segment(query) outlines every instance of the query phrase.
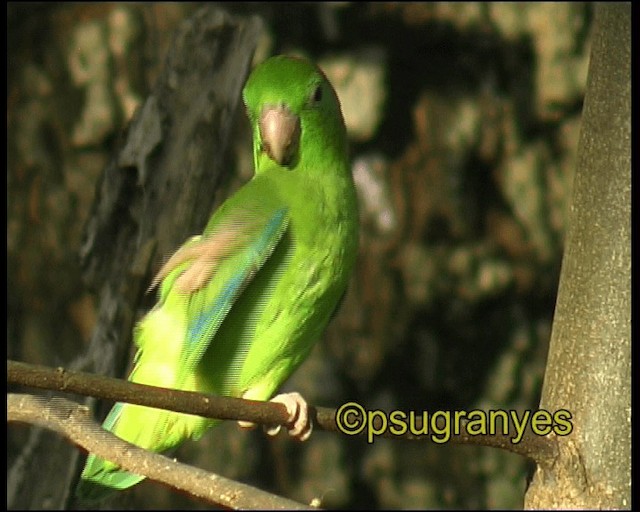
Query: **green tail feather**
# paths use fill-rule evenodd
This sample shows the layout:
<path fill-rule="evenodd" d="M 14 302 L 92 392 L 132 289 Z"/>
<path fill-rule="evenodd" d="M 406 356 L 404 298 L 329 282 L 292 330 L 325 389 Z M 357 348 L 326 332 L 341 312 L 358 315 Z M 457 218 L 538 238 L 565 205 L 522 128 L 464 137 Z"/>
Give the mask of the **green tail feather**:
<path fill-rule="evenodd" d="M 77 498 L 87 501 L 94 501 L 101 500 L 118 491 L 126 489 L 140 482 L 147 477 L 121 470 L 115 465 L 91 454 L 90 453 L 80 479 L 76 487 L 75 494 Z"/>

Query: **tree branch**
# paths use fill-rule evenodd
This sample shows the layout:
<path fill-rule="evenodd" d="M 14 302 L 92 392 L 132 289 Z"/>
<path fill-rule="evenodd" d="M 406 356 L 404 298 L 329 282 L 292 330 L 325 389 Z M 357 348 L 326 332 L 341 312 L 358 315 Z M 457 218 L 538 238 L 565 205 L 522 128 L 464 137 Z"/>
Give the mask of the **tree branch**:
<path fill-rule="evenodd" d="M 130 403 L 224 420 L 241 420 L 264 424 L 284 424 L 289 416 L 283 404 L 204 394 L 139 384 L 123 380 L 81 372 L 70 371 L 60 367 L 54 369 L 48 367 L 7 360 L 7 375 L 8 383 L 19 384 L 38 388 L 68 392 L 110 400 Z"/>
<path fill-rule="evenodd" d="M 190 392 L 144 385 L 113 378 L 66 370 L 62 368 L 55 369 L 8 360 L 7 365 L 7 378 L 9 383 L 92 396 L 111 400 L 131 403 L 224 420 L 240 420 L 269 425 L 286 424 L 288 417 L 286 409 L 282 404 Z M 528 425 L 518 444 L 512 441 L 516 427 L 509 417 L 508 434 L 503 434 L 499 428 L 495 434 L 475 434 L 468 430 L 469 421 L 461 420 L 460 433 L 450 432 L 450 443 L 465 444 L 500 448 L 529 458 L 544 466 L 551 466 L 557 455 L 557 444 L 554 436 L 537 436 Z M 310 407 L 310 415 L 316 429 L 343 433 L 338 426 L 336 409 Z M 389 429 L 382 431 L 382 415 L 378 414 L 371 420 L 371 425 L 376 432 L 375 437 L 420 441 L 433 441 L 433 433 L 415 434 L 409 430 L 401 434 L 392 433 Z M 422 431 L 423 423 L 419 413 L 415 419 L 415 431 Z M 357 423 L 365 421 L 361 414 L 354 411 L 351 421 Z M 446 427 L 445 418 L 439 416 L 436 426 L 440 431 Z M 357 436 L 366 436 L 368 431 L 365 427 Z"/>
<path fill-rule="evenodd" d="M 30 395 L 15 394 L 9 393 L 7 397 L 7 421 L 29 423 L 58 432 L 72 442 L 90 452 L 120 465 L 123 469 L 136 473 L 145 475 L 152 479 L 211 503 L 234 509 L 291 509 L 302 510 L 312 508 L 261 490 L 179 462 L 159 454 L 145 450 L 123 440 L 103 429 L 89 418 L 88 409 L 74 402 L 60 398 L 47 399 Z"/>

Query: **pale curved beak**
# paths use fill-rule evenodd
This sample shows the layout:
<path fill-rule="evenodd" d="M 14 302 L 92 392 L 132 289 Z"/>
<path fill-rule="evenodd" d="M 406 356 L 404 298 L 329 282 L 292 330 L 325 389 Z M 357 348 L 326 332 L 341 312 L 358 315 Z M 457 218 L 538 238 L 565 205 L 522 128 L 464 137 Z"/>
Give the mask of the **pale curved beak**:
<path fill-rule="evenodd" d="M 260 115 L 259 126 L 262 144 L 262 150 L 273 160 L 281 166 L 287 166 L 291 164 L 298 151 L 301 130 L 299 117 L 293 113 L 284 105 L 275 106 L 266 105 Z"/>

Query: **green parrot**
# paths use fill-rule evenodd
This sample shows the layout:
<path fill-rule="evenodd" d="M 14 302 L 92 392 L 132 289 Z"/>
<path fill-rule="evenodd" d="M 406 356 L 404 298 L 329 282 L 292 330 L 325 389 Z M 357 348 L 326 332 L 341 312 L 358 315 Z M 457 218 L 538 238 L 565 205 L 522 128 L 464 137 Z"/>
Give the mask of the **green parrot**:
<path fill-rule="evenodd" d="M 255 176 L 214 212 L 202 234 L 191 238 L 168 259 L 151 284 L 160 288 L 158 302 L 135 327 L 134 339 L 138 349 L 129 381 L 157 386 L 259 400 L 268 400 L 304 360 L 323 331 L 344 292 L 356 258 L 358 238 L 358 215 L 356 193 L 349 165 L 346 131 L 337 94 L 321 70 L 306 59 L 279 55 L 266 60 L 251 73 L 242 95 L 252 127 Z M 197 439 L 218 421 L 197 416 L 117 402 L 103 422 L 103 427 L 123 439 L 154 452 L 169 451 L 188 438 Z M 81 499 L 99 499 L 115 490 L 127 489 L 146 478 L 120 469 L 117 465 L 90 454 L 75 493 Z M 290 415 L 289 434 L 304 441 L 312 432 L 306 404 L 299 394 L 293 393 L 272 398 L 285 404 Z"/>

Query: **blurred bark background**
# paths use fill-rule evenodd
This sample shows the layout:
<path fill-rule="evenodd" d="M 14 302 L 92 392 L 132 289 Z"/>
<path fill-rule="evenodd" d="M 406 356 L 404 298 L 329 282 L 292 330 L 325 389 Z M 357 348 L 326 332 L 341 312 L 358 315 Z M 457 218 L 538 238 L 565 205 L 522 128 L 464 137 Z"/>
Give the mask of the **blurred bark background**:
<path fill-rule="evenodd" d="M 362 227 L 359 263 L 341 310 L 303 368 L 285 386 L 300 391 L 313 405 L 336 406 L 353 399 L 369 408 L 426 410 L 447 409 L 529 409 L 538 407 L 558 283 L 589 59 L 593 6 L 581 3 L 313 4 L 230 4 L 223 9 L 238 16 L 261 15 L 263 23 L 254 62 L 275 53 L 302 52 L 317 61 L 337 88 L 350 132 L 354 175 L 359 189 Z M 125 128 L 156 85 L 176 30 L 201 4 L 32 4 L 8 4 L 8 209 L 8 357 L 37 364 L 83 367 L 100 307 L 100 299 L 82 278 L 79 253 L 101 175 L 122 140 Z M 305 445 L 224 424 L 196 443 L 187 443 L 174 455 L 180 460 L 306 503 L 318 497 L 325 507 L 408 508 L 521 508 L 530 465 L 520 457 L 490 449 L 377 440 L 375 444 L 317 431 Z M 228 157 L 219 179 L 212 174 L 211 194 L 217 204 L 251 176 L 250 132 L 242 107 L 237 109 Z M 205 507 L 146 481 L 108 507 L 152 508 Z M 10 426 L 7 469 L 15 475 L 16 466 L 43 462 L 32 453 L 33 428 Z M 185 226 L 174 245 L 157 249 L 148 272 L 200 226 Z M 154 297 L 131 295 L 132 320 L 142 315 Z M 44 497 L 30 508 L 61 508 L 65 503 Z M 128 359 L 116 356 L 116 375 L 126 376 Z M 12 501 L 9 485 L 8 508 L 24 508 L 24 501 Z M 64 449 L 52 434 L 50 450 Z M 71 460 L 68 479 L 79 469 Z"/>

